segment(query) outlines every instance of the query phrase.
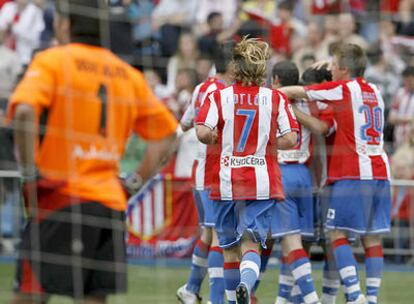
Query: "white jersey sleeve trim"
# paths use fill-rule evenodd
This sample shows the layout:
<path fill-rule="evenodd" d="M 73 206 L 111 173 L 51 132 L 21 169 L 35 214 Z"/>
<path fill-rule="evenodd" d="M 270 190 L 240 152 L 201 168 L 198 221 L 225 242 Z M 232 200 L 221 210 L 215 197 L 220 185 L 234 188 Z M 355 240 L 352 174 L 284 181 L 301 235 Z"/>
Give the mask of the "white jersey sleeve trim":
<path fill-rule="evenodd" d="M 181 119 L 180 124 L 184 126 L 191 126 L 196 117 L 195 108 L 195 103 L 199 94 L 200 89 L 202 85 L 202 83 L 198 85 L 197 85 L 192 94 L 192 96 L 191 101 Z"/>
<path fill-rule="evenodd" d="M 281 137 L 287 133 L 292 132 L 292 127 L 290 123 L 289 115 L 286 111 L 286 105 L 288 102 L 281 94 L 277 93 L 279 96 L 280 103 L 279 101 L 278 116 L 277 120 L 278 124 L 278 130 L 277 137 Z M 287 105 L 289 111 L 293 118 L 295 118 L 295 116 L 292 109 L 290 104 Z"/>
<path fill-rule="evenodd" d="M 306 91 L 306 93 L 309 99 L 314 100 L 331 100 L 329 101 L 339 100 L 343 99 L 343 88 L 342 84 L 339 84 L 338 86 L 332 89 L 322 90 L 314 90 L 310 89 Z"/>

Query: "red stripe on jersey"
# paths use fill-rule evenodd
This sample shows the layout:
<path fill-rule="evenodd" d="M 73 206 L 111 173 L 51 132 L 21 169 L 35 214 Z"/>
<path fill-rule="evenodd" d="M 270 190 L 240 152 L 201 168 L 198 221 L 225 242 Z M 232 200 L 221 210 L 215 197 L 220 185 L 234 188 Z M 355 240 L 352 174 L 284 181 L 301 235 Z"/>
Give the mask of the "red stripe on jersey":
<path fill-rule="evenodd" d="M 218 135 L 217 149 L 213 150 L 209 156 L 211 159 L 211 163 L 212 167 L 210 172 L 211 174 L 211 193 L 218 194 L 219 197 L 221 197 L 220 190 L 220 179 L 219 175 L 221 162 L 221 148 L 223 144 L 223 132 L 222 123 L 220 119 L 217 127 Z M 217 90 L 213 93 L 214 99 L 216 102 L 218 110 L 218 116 L 223 118 L 222 107 L 220 97 L 220 91 Z"/>
<path fill-rule="evenodd" d="M 268 144 L 266 148 L 266 160 L 268 168 L 268 172 L 272 172 L 275 174 L 269 174 L 269 181 L 270 191 L 271 195 L 278 194 L 278 195 L 282 201 L 285 198 L 282 184 L 280 169 L 279 165 L 276 160 L 277 160 L 277 140 L 276 136 L 270 136 Z M 276 117 L 278 117 L 279 113 L 280 95 L 274 91 L 272 95 L 272 111 L 271 130 L 278 130 L 278 125 Z"/>
<path fill-rule="evenodd" d="M 338 129 L 333 139 L 332 153 L 329 158 L 328 179 L 329 181 L 341 179 L 345 176 L 354 177 L 360 177 L 358 156 L 356 153 L 356 147 L 354 133 L 354 123 L 352 103 L 350 91 L 346 85 L 343 85 L 343 100 L 333 103 L 335 112 L 335 119 L 338 125 Z"/>
<path fill-rule="evenodd" d="M 215 166 L 214 165 L 216 161 L 215 160 L 215 159 L 220 152 L 220 148 L 218 144 L 214 144 L 216 145 L 208 145 L 207 147 L 205 163 L 204 178 L 204 187 L 206 188 L 210 188 L 211 186 L 212 181 L 212 177 L 215 171 L 210 169 Z M 225 88 L 225 84 L 217 79 L 215 78 L 211 78 L 215 80 L 213 82 L 216 86 L 218 91 L 219 90 Z"/>

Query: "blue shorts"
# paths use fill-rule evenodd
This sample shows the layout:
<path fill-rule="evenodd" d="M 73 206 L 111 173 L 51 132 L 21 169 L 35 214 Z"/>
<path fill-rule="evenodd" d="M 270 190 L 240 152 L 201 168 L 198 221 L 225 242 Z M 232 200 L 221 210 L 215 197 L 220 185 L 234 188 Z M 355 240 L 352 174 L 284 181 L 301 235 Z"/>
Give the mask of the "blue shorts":
<path fill-rule="evenodd" d="M 390 232 L 390 218 L 391 208 L 390 185 L 389 181 L 381 180 L 340 180 L 331 185 L 331 196 L 329 200 L 329 207 L 327 211 L 326 228 L 330 230 L 334 229 L 348 231 L 358 234 L 376 234 Z"/>
<path fill-rule="evenodd" d="M 260 242 L 263 248 L 267 248 L 265 244 L 270 228 L 273 207 L 276 202 L 273 200 L 248 200 L 244 201 L 213 201 L 215 218 L 215 229 L 217 233 L 220 247 L 225 248 L 231 247 L 237 244 L 245 233 L 248 232 L 255 242 Z"/>
<path fill-rule="evenodd" d="M 309 170 L 307 166 L 302 164 L 292 164 L 280 166 L 284 192 L 285 192 L 285 200 L 277 204 L 273 207 L 271 231 L 272 237 L 276 238 L 290 234 L 299 233 L 305 237 L 314 237 L 314 208 L 312 188 L 312 178 Z"/>
<path fill-rule="evenodd" d="M 327 241 L 329 242 L 329 238 L 327 236 L 325 225 L 326 224 L 327 214 L 329 207 L 331 195 L 332 188 L 332 184 L 328 184 L 323 187 L 321 192 L 317 195 L 316 200 L 317 207 L 315 209 L 317 213 L 315 215 L 315 229 L 318 231 L 317 236 L 317 241 L 323 243 Z M 356 241 L 356 233 L 349 231 L 347 231 L 347 235 L 348 241 L 352 243 Z"/>
<path fill-rule="evenodd" d="M 214 215 L 213 202 L 209 199 L 210 190 L 197 190 L 193 189 L 194 200 L 198 214 L 199 224 L 203 227 L 214 227 L 215 225 Z"/>

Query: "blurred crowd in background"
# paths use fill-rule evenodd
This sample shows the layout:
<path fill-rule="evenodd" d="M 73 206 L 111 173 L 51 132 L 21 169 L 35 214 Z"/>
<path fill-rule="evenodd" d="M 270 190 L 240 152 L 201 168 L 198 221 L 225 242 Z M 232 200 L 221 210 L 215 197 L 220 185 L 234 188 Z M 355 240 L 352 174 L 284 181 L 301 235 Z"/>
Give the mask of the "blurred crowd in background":
<path fill-rule="evenodd" d="M 109 35 L 110 47 L 113 51 L 142 71 L 156 94 L 179 119 L 189 102 L 194 87 L 213 73 L 212 58 L 217 45 L 228 40 L 238 40 L 246 34 L 268 41 L 272 49 L 269 67 L 282 60 L 289 59 L 295 62 L 301 72 L 319 60 L 328 60 L 334 48 L 345 42 L 358 44 L 366 50 L 369 60 L 366 76 L 367 80 L 378 85 L 386 102 L 385 125 L 386 148 L 391 158 L 394 178 L 408 180 L 414 179 L 414 0 L 190 0 L 108 0 L 111 6 Z M 11 133 L 4 118 L 8 99 L 15 85 L 36 52 L 56 44 L 53 32 L 53 0 L 0 0 L 0 170 L 15 169 Z M 414 219 L 414 208 L 410 208 L 410 189 L 402 186 L 394 188 L 393 218 L 407 224 Z M 141 149 L 134 148 L 128 152 L 132 158 L 143 153 L 134 153 Z"/>

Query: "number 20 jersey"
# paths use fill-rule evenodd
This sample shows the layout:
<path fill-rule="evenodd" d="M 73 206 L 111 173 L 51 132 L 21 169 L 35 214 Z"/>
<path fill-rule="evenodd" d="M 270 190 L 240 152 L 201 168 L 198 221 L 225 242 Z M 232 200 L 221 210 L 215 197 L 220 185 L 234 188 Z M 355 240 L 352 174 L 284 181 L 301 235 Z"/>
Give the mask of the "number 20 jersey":
<path fill-rule="evenodd" d="M 279 167 L 277 162 L 276 149 L 277 134 L 282 135 L 299 129 L 293 113 L 290 109 L 287 98 L 278 91 L 256 86 L 246 87 L 236 84 L 227 88 L 213 92 L 208 96 L 200 110 L 196 123 L 204 125 L 213 129 L 217 127 L 220 152 L 214 160 L 212 169 L 213 173 L 211 189 L 211 198 L 218 200 L 251 200 L 284 199 Z"/>
<path fill-rule="evenodd" d="M 388 158 L 384 150 L 383 127 L 384 129 L 384 102 L 377 87 L 362 78 L 357 78 L 352 80 L 328 82 L 305 87 L 309 99 L 333 103 L 334 111 L 334 117 L 337 124 L 337 128 L 332 145 L 332 151 L 328 158 L 328 182 L 333 182 L 337 180 L 389 180 L 390 174 Z"/>

